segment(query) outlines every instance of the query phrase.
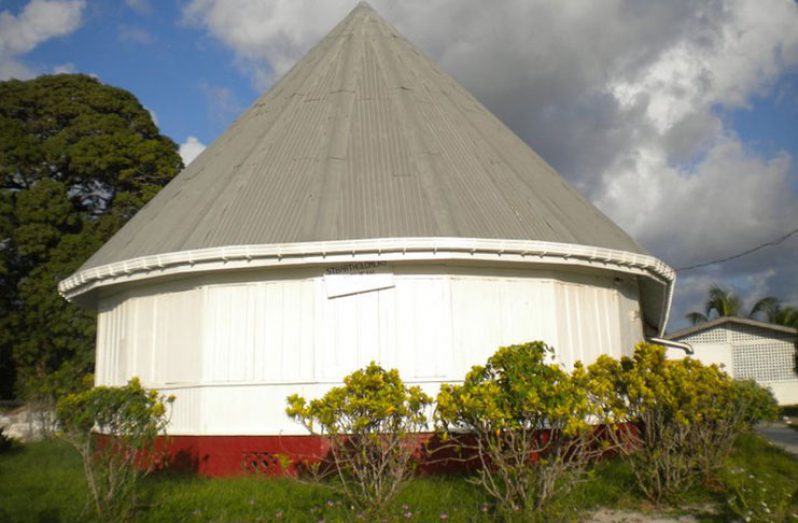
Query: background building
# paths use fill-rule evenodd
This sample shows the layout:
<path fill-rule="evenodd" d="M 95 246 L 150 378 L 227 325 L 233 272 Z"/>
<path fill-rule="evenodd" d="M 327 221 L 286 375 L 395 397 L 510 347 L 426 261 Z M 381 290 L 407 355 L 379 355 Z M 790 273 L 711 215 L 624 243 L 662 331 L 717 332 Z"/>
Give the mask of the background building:
<path fill-rule="evenodd" d="M 722 366 L 734 379 L 753 379 L 761 385 L 771 389 L 780 405 L 789 405 L 798 404 L 798 362 L 796 354 L 798 347 L 798 331 L 792 328 L 740 317 L 723 317 L 695 325 L 673 333 L 666 336 L 670 340 L 689 343 L 695 351 L 694 357 L 707 364 L 715 363 Z M 669 351 L 673 357 L 683 357 L 684 353 L 677 351 Z"/>

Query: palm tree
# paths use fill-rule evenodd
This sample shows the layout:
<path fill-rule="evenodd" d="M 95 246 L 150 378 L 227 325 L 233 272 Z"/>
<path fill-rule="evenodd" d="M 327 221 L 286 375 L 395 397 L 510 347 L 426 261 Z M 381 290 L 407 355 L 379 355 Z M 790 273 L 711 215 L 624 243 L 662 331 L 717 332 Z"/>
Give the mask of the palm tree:
<path fill-rule="evenodd" d="M 798 308 L 791 306 L 785 306 L 779 308 L 774 316 L 773 323 L 798 329 Z"/>
<path fill-rule="evenodd" d="M 763 316 L 768 323 L 778 323 L 777 318 L 781 310 L 783 310 L 780 300 L 774 297 L 766 297 L 757 301 L 752 308 L 749 317 L 754 318 L 758 315 Z"/>
<path fill-rule="evenodd" d="M 718 284 L 713 284 L 709 291 L 709 297 L 705 305 L 705 312 L 690 312 L 685 316 L 693 325 L 721 317 L 736 316 L 744 316 L 742 309 L 742 301 L 738 295 L 732 291 L 721 288 Z M 754 319 L 759 318 L 771 323 L 798 328 L 798 309 L 791 306 L 783 306 L 778 298 L 769 296 L 760 299 L 753 306 L 747 316 Z"/>
<path fill-rule="evenodd" d="M 704 322 L 718 317 L 739 316 L 741 305 L 741 300 L 737 294 L 732 291 L 723 289 L 716 284 L 713 284 L 709 292 L 709 298 L 705 304 L 705 312 L 690 312 L 685 316 L 693 325 Z"/>
<path fill-rule="evenodd" d="M 697 312 L 691 312 L 686 315 L 687 319 L 694 325 L 716 318 L 730 316 L 741 316 L 741 299 L 732 291 L 723 289 L 714 283 L 709 292 L 709 298 L 705 305 L 705 313 Z M 760 317 L 770 323 L 798 329 L 798 308 L 791 306 L 783 306 L 780 300 L 771 296 L 759 299 L 752 307 L 748 317 L 753 318 Z M 795 341 L 794 371 L 798 374 L 798 336 Z"/>

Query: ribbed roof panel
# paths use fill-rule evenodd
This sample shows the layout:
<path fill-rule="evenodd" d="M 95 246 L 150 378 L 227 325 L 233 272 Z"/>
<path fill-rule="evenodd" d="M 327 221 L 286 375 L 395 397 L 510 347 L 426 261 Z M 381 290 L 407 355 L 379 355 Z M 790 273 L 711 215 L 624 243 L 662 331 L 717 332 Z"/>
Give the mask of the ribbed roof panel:
<path fill-rule="evenodd" d="M 112 238 L 84 265 L 84 269 L 148 255 L 223 246 L 405 237 L 454 237 L 562 242 L 640 253 L 645 252 L 626 234 L 569 186 L 557 173 L 473 97 L 365 5 L 359 6 Z"/>

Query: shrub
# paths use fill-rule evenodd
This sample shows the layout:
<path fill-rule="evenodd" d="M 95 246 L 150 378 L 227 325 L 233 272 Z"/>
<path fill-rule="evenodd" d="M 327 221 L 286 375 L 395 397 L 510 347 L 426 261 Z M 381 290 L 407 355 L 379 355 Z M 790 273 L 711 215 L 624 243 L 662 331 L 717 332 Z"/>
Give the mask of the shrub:
<path fill-rule="evenodd" d="M 601 390 L 608 409 L 615 409 L 636 425 L 636 430 L 612 431 L 619 441 L 619 447 L 627 457 L 634 471 L 638 486 L 645 496 L 656 503 L 673 498 L 688 489 L 698 478 L 712 479 L 730 452 L 737 435 L 763 416 L 775 415 L 775 403 L 768 391 L 751 382 L 735 382 L 715 365 L 704 365 L 695 359 L 667 360 L 664 347 L 644 343 L 637 346 L 633 357 L 618 361 L 602 355 L 589 369 L 590 384 L 611 384 L 611 390 Z"/>
<path fill-rule="evenodd" d="M 437 399 L 436 420 L 446 439 L 452 437 L 468 450 L 475 453 L 481 465 L 473 481 L 487 492 L 496 502 L 499 511 L 517 513 L 526 518 L 547 517 L 546 511 L 554 499 L 568 491 L 581 476 L 590 457 L 597 434 L 587 420 L 598 413 L 598 407 L 587 394 L 586 373 L 579 364 L 570 376 L 555 364 L 546 364 L 545 359 L 554 351 L 542 341 L 500 348 L 483 366 L 473 366 L 462 385 L 443 385 Z M 469 437 L 457 438 L 458 432 L 467 432 Z"/>
<path fill-rule="evenodd" d="M 705 481 L 715 481 L 719 472 L 725 465 L 726 459 L 732 451 L 734 443 L 741 432 L 748 430 L 757 422 L 766 419 L 775 419 L 778 414 L 778 405 L 771 392 L 751 380 L 735 381 L 712 367 L 704 367 L 703 371 L 707 384 L 702 395 L 701 415 L 691 424 L 690 439 L 691 451 L 695 457 L 699 472 Z"/>
<path fill-rule="evenodd" d="M 84 374 L 81 369 L 70 363 L 65 363 L 58 370 L 44 374 L 40 373 L 25 375 L 21 382 L 22 394 L 28 407 L 33 424 L 33 431 L 35 436 L 40 436 L 45 439 L 50 439 L 55 435 L 57 427 L 55 412 L 58 399 L 67 396 L 68 394 L 81 392 L 87 390 L 93 386 L 93 374 Z"/>
<path fill-rule="evenodd" d="M 747 427 L 751 427 L 755 424 L 761 421 L 773 421 L 778 419 L 780 410 L 777 401 L 769 388 L 761 386 L 753 380 L 735 380 L 734 397 L 739 414 L 740 422 Z"/>
<path fill-rule="evenodd" d="M 19 447 L 19 443 L 14 439 L 4 434 L 4 427 L 0 427 L 0 454 L 6 453 L 11 451 Z"/>
<path fill-rule="evenodd" d="M 158 464 L 155 444 L 157 436 L 164 434 L 168 423 L 166 404 L 173 401 L 173 397 L 166 398 L 154 390 L 144 390 L 137 378 L 133 378 L 124 387 L 98 387 L 82 392 L 68 395 L 58 402 L 56 413 L 64 437 L 81 455 L 90 495 L 100 521 L 127 521 L 133 519 L 136 500 L 136 486 L 139 479 L 153 470 Z"/>
<path fill-rule="evenodd" d="M 414 456 L 418 441 L 417 433 L 426 427 L 427 419 L 425 412 L 432 400 L 417 387 L 406 387 L 396 369 L 387 371 L 373 362 L 365 368 L 357 371 L 344 378 L 344 386 L 331 389 L 324 397 L 308 402 L 297 394 L 289 396 L 286 413 L 313 433 L 328 438 L 332 455 L 343 493 L 351 503 L 373 516 L 384 510 L 412 473 L 414 468 Z"/>

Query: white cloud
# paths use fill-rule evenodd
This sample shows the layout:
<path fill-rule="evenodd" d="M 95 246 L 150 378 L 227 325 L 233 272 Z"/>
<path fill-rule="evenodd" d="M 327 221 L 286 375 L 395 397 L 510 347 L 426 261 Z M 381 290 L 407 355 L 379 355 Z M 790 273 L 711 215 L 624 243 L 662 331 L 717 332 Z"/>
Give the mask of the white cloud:
<path fill-rule="evenodd" d="M 81 0 L 62 1 L 58 0 L 32 0 L 16 15 L 6 10 L 0 12 L 0 79 L 15 78 L 24 79 L 35 75 L 34 71 L 19 60 L 19 57 L 32 50 L 40 44 L 52 38 L 66 35 L 74 31 L 80 24 L 85 2 Z"/>
<path fill-rule="evenodd" d="M 797 163 L 786 152 L 762 153 L 741 141 L 723 113 L 748 106 L 756 96 L 769 96 L 772 86 L 786 72 L 798 68 L 798 4 L 791 0 L 731 0 L 630 3 L 619 0 L 599 2 L 563 2 L 512 0 L 487 4 L 478 0 L 376 0 L 376 10 L 481 100 L 596 204 L 657 255 L 677 267 L 735 253 L 777 236 L 798 224 Z M 184 9 L 185 20 L 202 27 L 234 51 L 240 65 L 261 88 L 283 73 L 353 7 L 351 1 L 272 0 L 192 0 Z M 698 273 L 687 273 L 685 280 L 708 287 L 708 281 L 731 281 L 756 293 L 767 289 L 788 299 L 798 299 L 798 241 Z"/>
<path fill-rule="evenodd" d="M 202 143 L 195 136 L 189 136 L 184 143 L 180 144 L 179 149 L 179 153 L 183 161 L 184 165 L 188 166 L 197 156 L 205 150 L 206 145 Z"/>
<path fill-rule="evenodd" d="M 234 50 L 243 67 L 250 71 L 259 87 L 263 87 L 271 81 L 273 70 L 279 78 L 307 48 L 331 28 L 330 24 L 340 19 L 353 4 L 342 0 L 319 2 L 280 0 L 275 1 L 239 0 L 228 2 L 217 0 L 193 0 L 184 8 L 184 17 L 188 22 L 203 25 L 217 38 Z"/>
<path fill-rule="evenodd" d="M 17 60 L 7 57 L 0 56 L 0 80 L 6 80 L 12 78 L 22 80 L 28 79 L 36 76 L 36 73 L 30 68 Z"/>
<path fill-rule="evenodd" d="M 153 110 L 145 106 L 144 108 L 145 108 L 150 115 L 154 124 L 159 127 L 159 120 L 156 112 Z"/>
<path fill-rule="evenodd" d="M 210 116 L 219 123 L 227 124 L 244 109 L 232 90 L 227 87 L 202 83 L 200 88 L 205 97 Z"/>
<path fill-rule="evenodd" d="M 713 145 L 699 163 L 692 168 L 684 169 L 668 164 L 664 150 L 648 144 L 641 145 L 638 150 L 620 157 L 607 175 L 596 201 L 634 236 L 644 243 L 655 247 L 659 255 L 677 265 L 693 264 L 705 260 L 723 257 L 784 233 L 798 222 L 798 200 L 789 188 L 790 158 L 784 153 L 767 159 L 746 151 L 737 139 L 726 138 Z"/>
<path fill-rule="evenodd" d="M 153 10 L 152 6 L 148 0 L 124 0 L 128 7 L 140 14 L 150 14 Z"/>
<path fill-rule="evenodd" d="M 73 63 L 69 62 L 68 63 L 60 64 L 53 67 L 52 72 L 54 74 L 73 74 L 77 72 L 77 69 Z"/>

